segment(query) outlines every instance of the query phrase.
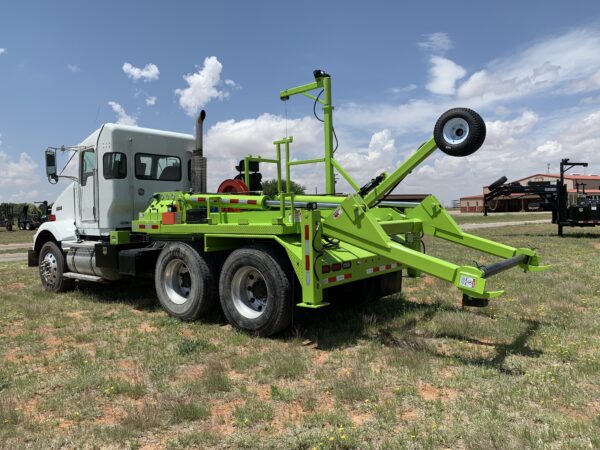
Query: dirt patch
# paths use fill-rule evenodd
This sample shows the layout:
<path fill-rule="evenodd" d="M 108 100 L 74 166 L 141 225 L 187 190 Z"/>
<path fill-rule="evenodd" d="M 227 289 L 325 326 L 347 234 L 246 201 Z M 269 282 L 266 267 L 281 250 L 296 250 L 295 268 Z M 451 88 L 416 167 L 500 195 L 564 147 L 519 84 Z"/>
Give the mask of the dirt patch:
<path fill-rule="evenodd" d="M 48 347 L 53 348 L 59 347 L 63 345 L 64 345 L 64 341 L 62 339 L 55 336 L 47 336 L 44 340 L 44 342 Z"/>
<path fill-rule="evenodd" d="M 402 412 L 400 416 L 402 420 L 407 421 L 414 421 L 418 419 L 420 414 L 416 411 L 412 410 L 407 410 Z"/>
<path fill-rule="evenodd" d="M 18 352 L 18 349 L 10 349 L 5 352 L 3 357 L 4 361 L 12 363 L 16 363 L 31 362 L 33 359 L 32 355 L 26 354 L 22 354 Z"/>
<path fill-rule="evenodd" d="M 138 329 L 140 332 L 147 333 L 153 333 L 158 331 L 158 328 L 155 327 L 151 325 L 147 322 L 143 322 L 139 325 Z"/>
<path fill-rule="evenodd" d="M 289 427 L 289 425 L 297 426 L 303 422 L 306 415 L 306 411 L 301 403 L 297 401 L 294 401 L 290 403 L 278 403 L 275 409 L 275 413 L 272 425 L 277 431 L 282 431 Z"/>
<path fill-rule="evenodd" d="M 185 337 L 190 338 L 194 336 L 194 334 L 192 330 L 188 329 L 184 329 L 182 330 L 181 331 L 181 335 Z"/>
<path fill-rule="evenodd" d="M 72 319 L 81 320 L 86 312 L 87 311 L 82 311 L 78 310 L 80 311 L 75 311 L 67 312 L 66 315 Z"/>
<path fill-rule="evenodd" d="M 16 321 L 9 324 L 6 329 L 2 331 L 9 337 L 14 338 L 20 336 L 23 332 L 24 322 L 22 321 Z"/>
<path fill-rule="evenodd" d="M 595 242 L 591 243 L 592 247 L 596 249 L 600 249 L 600 242 Z"/>
<path fill-rule="evenodd" d="M 217 433 L 217 434 L 227 436 L 231 434 L 235 431 L 233 416 L 233 412 L 237 406 L 239 406 L 243 403 L 241 399 L 235 399 L 230 401 L 218 400 L 211 403 L 211 415 L 209 420 L 210 424 L 210 429 Z"/>
<path fill-rule="evenodd" d="M 419 393 L 422 398 L 427 401 L 434 401 L 439 399 L 445 401 L 455 398 L 457 396 L 457 392 L 455 390 L 447 388 L 437 388 L 430 384 L 426 383 L 420 383 L 419 388 Z"/>
<path fill-rule="evenodd" d="M 371 414 L 355 411 L 351 411 L 349 414 L 350 419 L 353 425 L 359 427 L 372 418 Z"/>
<path fill-rule="evenodd" d="M 329 359 L 329 353 L 322 351 L 317 351 L 315 356 L 313 359 L 315 366 L 320 367 L 324 365 Z"/>
<path fill-rule="evenodd" d="M 424 276 L 420 278 L 420 280 L 423 284 L 428 285 L 430 286 L 435 284 L 436 283 L 436 279 L 434 277 L 428 276 Z"/>
<path fill-rule="evenodd" d="M 21 290 L 25 288 L 26 287 L 24 283 L 16 282 L 4 286 L 3 289 L 13 292 Z"/>
<path fill-rule="evenodd" d="M 578 421 L 584 421 L 589 420 L 589 416 L 582 411 L 580 411 L 564 406 L 559 406 L 559 410 L 566 415 L 572 419 Z"/>

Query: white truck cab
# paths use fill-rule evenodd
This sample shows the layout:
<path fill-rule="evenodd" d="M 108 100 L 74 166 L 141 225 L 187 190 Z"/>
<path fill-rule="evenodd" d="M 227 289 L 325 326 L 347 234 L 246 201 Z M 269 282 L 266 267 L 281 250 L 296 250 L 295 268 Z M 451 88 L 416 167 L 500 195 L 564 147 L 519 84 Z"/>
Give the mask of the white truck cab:
<path fill-rule="evenodd" d="M 77 146 L 68 148 L 63 147 L 59 150 L 72 152 L 69 166 L 69 175 L 56 173 L 56 147 L 46 150 L 47 173 L 51 182 L 63 177 L 72 180 L 53 204 L 50 220 L 41 225 L 34 237 L 33 249 L 29 253 L 29 266 L 37 266 L 42 260 L 40 253 L 44 244 L 51 241 L 61 248 L 70 271 L 84 275 L 111 275 L 96 273 L 92 250 L 95 243 L 107 239 L 112 230 L 131 230 L 131 221 L 137 219 L 150 203 L 155 192 L 190 190 L 192 152 L 196 149 L 196 139 L 193 135 L 108 123 L 92 133 Z M 83 256 L 78 248 L 88 249 Z M 77 166 L 76 173 L 71 167 Z"/>

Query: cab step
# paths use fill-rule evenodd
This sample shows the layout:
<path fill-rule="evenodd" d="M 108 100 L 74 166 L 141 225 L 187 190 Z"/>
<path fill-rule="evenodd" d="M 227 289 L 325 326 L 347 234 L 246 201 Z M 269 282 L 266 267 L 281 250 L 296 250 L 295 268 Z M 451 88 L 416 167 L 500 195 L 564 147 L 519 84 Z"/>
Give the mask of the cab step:
<path fill-rule="evenodd" d="M 93 275 L 84 274 L 72 272 L 67 272 L 62 274 L 64 278 L 80 280 L 86 281 L 97 282 L 105 282 L 105 279 L 101 277 Z"/>

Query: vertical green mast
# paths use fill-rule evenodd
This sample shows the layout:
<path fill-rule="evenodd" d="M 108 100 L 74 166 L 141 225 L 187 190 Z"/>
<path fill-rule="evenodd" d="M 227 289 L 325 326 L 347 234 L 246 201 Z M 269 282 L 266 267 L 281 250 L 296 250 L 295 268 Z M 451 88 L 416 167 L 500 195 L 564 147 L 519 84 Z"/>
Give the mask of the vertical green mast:
<path fill-rule="evenodd" d="M 331 195 L 335 195 L 335 184 L 334 169 L 332 161 L 334 156 L 333 137 L 333 111 L 331 85 L 331 77 L 328 75 L 323 73 L 323 98 L 324 102 L 323 106 L 324 116 L 324 138 L 325 160 L 325 166 L 326 194 Z M 315 71 L 315 78 L 319 74 Z"/>
<path fill-rule="evenodd" d="M 317 160 L 310 160 L 310 162 L 324 162 L 325 168 L 325 186 L 326 194 L 331 195 L 335 195 L 335 184 L 333 154 L 334 152 L 333 142 L 334 138 L 333 125 L 333 112 L 331 86 L 331 76 L 322 70 L 314 70 L 313 74 L 315 78 L 315 82 L 285 90 L 280 92 L 280 99 L 286 101 L 293 95 L 302 94 L 323 105 L 324 119 L 324 158 Z M 308 93 L 308 92 L 319 88 L 323 90 L 323 96 L 316 97 Z M 297 161 L 296 164 L 301 163 Z"/>

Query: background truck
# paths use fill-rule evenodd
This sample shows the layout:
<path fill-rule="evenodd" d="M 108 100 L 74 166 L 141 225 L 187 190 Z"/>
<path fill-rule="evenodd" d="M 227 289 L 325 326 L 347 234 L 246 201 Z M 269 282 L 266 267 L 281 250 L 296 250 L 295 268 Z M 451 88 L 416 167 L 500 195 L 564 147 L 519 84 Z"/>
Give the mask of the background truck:
<path fill-rule="evenodd" d="M 381 174 L 360 187 L 335 159 L 331 77 L 322 70 L 315 70 L 313 82 L 279 92 L 281 101 L 301 94 L 322 105 L 324 132 L 324 156 L 309 160 L 295 160 L 290 157 L 291 136 L 274 141 L 275 154 L 273 158 L 247 157 L 239 163 L 237 177 L 223 181 L 216 193 L 206 193 L 207 166 L 202 143 L 203 110 L 196 123 L 196 136 L 111 124 L 104 125 L 76 147 L 66 148 L 79 163 L 78 173 L 54 203 L 49 221 L 40 226 L 29 254 L 29 265 L 39 267 L 42 286 L 49 291 L 62 291 L 72 287 L 74 280 L 108 282 L 128 277 L 153 277 L 158 299 L 167 313 L 185 320 L 198 319 L 219 303 L 229 323 L 241 329 L 268 337 L 290 326 L 293 307 L 318 308 L 328 305 L 330 297 L 345 300 L 374 298 L 401 291 L 402 271 L 415 278 L 424 272 L 454 284 L 463 294 L 463 305 L 483 306 L 504 292 L 486 289 L 487 278 L 515 265 L 526 271 L 545 271 L 533 249 L 514 248 L 462 232 L 437 199 L 431 196 L 420 202 L 387 201 L 383 198 L 437 148 L 452 156 L 466 156 L 476 151 L 485 139 L 485 124 L 477 112 L 459 107 L 445 112 L 435 124 L 434 135 L 391 174 Z M 497 256 L 501 261 L 482 267 L 462 266 L 425 254 L 421 239 L 426 234 Z M 325 195 L 299 195 L 291 192 L 291 169 L 299 164 L 324 164 Z M 273 199 L 261 193 L 260 163 L 276 165 L 278 195 Z M 46 149 L 46 172 L 51 182 L 57 182 L 57 148 Z M 345 179 L 355 192 L 347 195 L 336 194 L 334 171 Z"/>

